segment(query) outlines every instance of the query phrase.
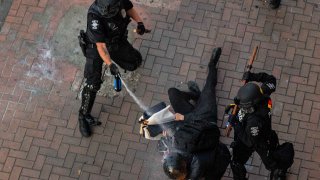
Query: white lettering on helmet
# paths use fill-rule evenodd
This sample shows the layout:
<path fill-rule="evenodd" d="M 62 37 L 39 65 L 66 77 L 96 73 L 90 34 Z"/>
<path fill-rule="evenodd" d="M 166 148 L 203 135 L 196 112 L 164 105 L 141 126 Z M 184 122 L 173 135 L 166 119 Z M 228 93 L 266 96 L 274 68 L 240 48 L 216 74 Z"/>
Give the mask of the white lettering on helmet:
<path fill-rule="evenodd" d="M 269 88 L 270 89 L 272 90 L 275 89 L 275 85 L 272 83 L 268 83 L 266 84 Z"/>

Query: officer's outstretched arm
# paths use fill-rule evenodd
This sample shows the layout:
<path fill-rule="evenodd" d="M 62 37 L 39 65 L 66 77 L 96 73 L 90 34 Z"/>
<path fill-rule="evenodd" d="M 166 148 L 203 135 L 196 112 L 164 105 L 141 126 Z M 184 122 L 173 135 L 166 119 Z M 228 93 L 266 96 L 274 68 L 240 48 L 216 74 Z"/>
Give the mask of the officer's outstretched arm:
<path fill-rule="evenodd" d="M 112 62 L 107 50 L 106 44 L 104 43 L 98 42 L 97 44 L 96 42 L 97 49 L 99 54 L 102 59 L 108 66 L 111 65 Z"/>

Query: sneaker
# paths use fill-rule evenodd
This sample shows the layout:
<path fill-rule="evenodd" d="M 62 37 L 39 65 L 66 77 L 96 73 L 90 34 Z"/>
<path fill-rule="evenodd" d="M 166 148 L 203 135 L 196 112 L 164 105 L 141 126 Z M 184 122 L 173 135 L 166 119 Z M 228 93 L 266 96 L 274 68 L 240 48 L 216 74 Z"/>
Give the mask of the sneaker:
<path fill-rule="evenodd" d="M 279 8 L 281 1 L 282 0 L 270 0 L 270 6 L 272 9 L 276 9 Z"/>

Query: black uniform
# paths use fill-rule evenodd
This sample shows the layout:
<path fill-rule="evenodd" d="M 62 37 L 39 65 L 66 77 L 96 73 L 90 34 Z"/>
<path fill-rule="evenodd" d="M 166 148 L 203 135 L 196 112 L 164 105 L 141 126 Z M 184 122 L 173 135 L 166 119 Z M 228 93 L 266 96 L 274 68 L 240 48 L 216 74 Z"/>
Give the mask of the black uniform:
<path fill-rule="evenodd" d="M 87 60 L 85 68 L 85 78 L 87 78 L 87 84 L 94 84 L 98 86 L 102 83 L 101 78 L 101 73 L 103 61 L 100 56 L 95 45 L 96 42 L 106 43 L 107 48 L 111 58 L 114 61 L 122 68 L 131 71 L 135 70 L 142 63 L 142 58 L 140 52 L 132 47 L 132 46 L 127 40 L 127 27 L 130 21 L 130 17 L 124 13 L 129 10 L 133 7 L 132 3 L 128 0 L 122 0 L 122 8 L 117 15 L 111 18 L 106 18 L 100 15 L 97 9 L 95 4 L 91 5 L 88 12 L 87 21 L 87 40 L 89 44 L 86 52 L 87 56 Z"/>
<path fill-rule="evenodd" d="M 214 52 L 212 57 L 208 66 L 209 72 L 207 77 L 205 86 L 201 92 L 196 90 L 188 92 L 181 91 L 175 88 L 170 88 L 168 91 L 170 102 L 175 112 L 184 115 L 184 121 L 178 121 L 177 125 L 179 129 L 179 124 L 187 123 L 191 123 L 195 121 L 208 121 L 215 124 L 217 123 L 217 113 L 216 96 L 216 92 L 215 88 L 217 83 L 217 73 L 216 64 L 219 58 L 221 53 L 221 49 L 215 49 L 220 52 Z M 204 178 L 207 180 L 216 180 L 220 179 L 224 174 L 229 163 L 231 158 L 229 150 L 225 144 L 219 143 L 214 149 L 197 152 L 190 155 L 183 153 L 188 161 L 187 166 L 188 172 L 187 179 L 197 180 L 198 179 Z M 190 99 L 196 101 L 195 106 L 190 103 Z"/>
<path fill-rule="evenodd" d="M 97 121 L 90 115 L 97 92 L 100 88 L 102 83 L 102 69 L 103 61 L 98 52 L 96 45 L 97 42 L 105 43 L 111 59 L 123 69 L 131 71 L 135 70 L 141 64 L 142 58 L 140 52 L 132 47 L 132 46 L 127 40 L 127 27 L 130 21 L 130 17 L 125 13 L 133 7 L 133 6 L 130 0 L 123 0 L 117 1 L 111 0 L 103 2 L 102 4 L 109 3 L 119 5 L 117 13 L 109 17 L 101 14 L 102 8 L 98 3 L 103 1 L 96 0 L 89 8 L 87 17 L 86 42 L 86 61 L 84 73 L 84 77 L 86 78 L 86 83 L 82 92 L 82 103 L 79 112 L 79 125 L 81 134 L 86 137 L 91 136 L 91 131 L 89 125 L 96 124 Z M 107 8 L 103 10 L 109 10 Z"/>
<path fill-rule="evenodd" d="M 231 167 L 233 171 L 234 179 L 245 179 L 246 174 L 246 170 L 244 165 L 255 150 L 258 153 L 267 169 L 270 170 L 277 168 L 277 163 L 270 155 L 274 144 L 279 142 L 273 142 L 273 135 L 275 134 L 271 127 L 271 114 L 270 110 L 272 105 L 270 97 L 271 93 L 275 91 L 276 87 L 276 80 L 274 76 L 263 73 L 259 73 L 257 74 L 251 73 L 249 81 L 253 81 L 262 82 L 261 90 L 263 93 L 263 97 L 256 106 L 254 112 L 245 114 L 240 111 L 237 116 L 237 121 L 234 126 L 235 130 L 235 134 L 234 141 L 231 145 L 233 149 L 233 158 L 231 163 Z"/>

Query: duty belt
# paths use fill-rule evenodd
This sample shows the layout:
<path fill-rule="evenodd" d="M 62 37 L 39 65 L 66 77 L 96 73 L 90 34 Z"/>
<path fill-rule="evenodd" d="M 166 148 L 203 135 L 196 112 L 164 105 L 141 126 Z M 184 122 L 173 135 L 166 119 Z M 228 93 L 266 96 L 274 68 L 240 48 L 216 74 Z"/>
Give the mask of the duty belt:
<path fill-rule="evenodd" d="M 96 44 L 89 43 L 85 46 L 87 46 L 87 48 L 96 48 Z"/>

